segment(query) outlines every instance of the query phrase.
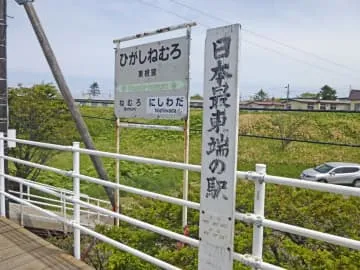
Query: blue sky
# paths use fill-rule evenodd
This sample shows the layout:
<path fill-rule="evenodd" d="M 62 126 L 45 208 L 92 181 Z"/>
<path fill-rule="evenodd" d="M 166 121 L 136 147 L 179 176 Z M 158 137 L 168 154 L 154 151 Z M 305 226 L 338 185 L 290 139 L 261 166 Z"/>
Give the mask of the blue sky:
<path fill-rule="evenodd" d="M 244 29 L 242 37 L 240 84 L 240 91 L 242 98 L 248 98 L 261 88 L 272 96 L 283 97 L 287 94 L 284 85 L 290 84 L 291 96 L 295 96 L 305 91 L 316 92 L 326 83 L 338 90 L 338 96 L 348 96 L 349 85 L 360 90 L 360 37 L 359 33 L 360 21 L 360 0 L 305 0 L 299 1 L 277 0 L 256 0 L 252 1 L 238 0 L 95 0 L 36 0 L 34 4 L 73 94 L 79 98 L 94 80 L 98 82 L 105 98 L 113 97 L 114 67 L 114 46 L 111 40 L 121 37 L 189 21 L 195 21 L 200 24 L 193 28 L 191 50 L 191 94 L 202 93 L 203 64 L 204 44 L 206 29 L 232 23 L 241 23 Z M 20 83 L 24 85 L 54 81 L 24 10 L 12 0 L 8 0 L 8 14 L 15 19 L 8 19 L 8 67 L 9 85 L 14 86 Z M 185 31 L 177 31 L 165 35 L 124 43 L 124 46 L 182 35 Z M 316 57 L 270 41 L 269 38 L 314 54 Z M 266 40 L 250 33 L 253 32 L 265 36 Z M 186 7 L 192 5 L 193 10 Z"/>

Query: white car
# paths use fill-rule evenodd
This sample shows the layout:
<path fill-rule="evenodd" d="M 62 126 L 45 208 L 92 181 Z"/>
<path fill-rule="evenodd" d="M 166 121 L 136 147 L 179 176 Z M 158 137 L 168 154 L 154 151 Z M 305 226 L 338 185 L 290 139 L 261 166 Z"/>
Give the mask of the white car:
<path fill-rule="evenodd" d="M 337 162 L 329 162 L 320 165 L 314 168 L 304 170 L 300 176 L 300 179 L 334 184 L 351 185 L 356 187 L 360 187 L 360 164 L 355 163 Z"/>

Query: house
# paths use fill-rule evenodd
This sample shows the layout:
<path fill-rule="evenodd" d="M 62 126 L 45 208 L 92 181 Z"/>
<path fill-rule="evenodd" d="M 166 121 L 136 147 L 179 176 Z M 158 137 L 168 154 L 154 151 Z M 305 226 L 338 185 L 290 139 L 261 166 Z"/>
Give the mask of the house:
<path fill-rule="evenodd" d="M 330 100 L 310 99 L 306 99 L 296 98 L 294 99 L 290 99 L 288 109 L 299 110 L 323 110 L 336 111 L 336 110 L 343 111 L 349 111 L 351 108 L 351 102 L 348 100 Z M 359 102 L 360 104 L 360 99 Z"/>
<path fill-rule="evenodd" d="M 351 103 L 351 108 L 349 108 L 353 111 L 360 111 L 360 90 L 351 89 L 349 96 L 349 99 Z"/>
<path fill-rule="evenodd" d="M 250 101 L 246 102 L 241 102 L 240 104 L 240 108 L 241 108 L 248 109 L 246 108 L 255 109 L 284 109 L 285 104 L 283 102 L 269 101 Z"/>

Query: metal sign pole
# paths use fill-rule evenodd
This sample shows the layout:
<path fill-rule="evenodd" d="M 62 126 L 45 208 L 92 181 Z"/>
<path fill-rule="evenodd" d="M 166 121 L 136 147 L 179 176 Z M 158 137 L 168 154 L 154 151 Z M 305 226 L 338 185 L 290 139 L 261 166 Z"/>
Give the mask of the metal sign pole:
<path fill-rule="evenodd" d="M 239 113 L 238 69 L 240 25 L 236 24 L 207 30 L 205 49 L 204 92 L 203 124 L 202 133 L 202 159 L 200 205 L 200 217 L 199 236 L 200 242 L 198 260 L 198 269 L 205 270 L 231 270 L 233 266 L 233 254 L 236 183 Z"/>
<path fill-rule="evenodd" d="M 118 118 L 117 117 L 115 125 L 116 127 L 116 153 L 119 154 L 120 152 L 120 119 Z M 118 188 L 116 190 L 116 199 L 115 197 L 116 204 L 115 202 L 116 209 L 115 209 L 117 213 L 120 213 L 120 192 Z M 116 159 L 116 183 L 119 184 L 120 182 L 120 160 L 118 159 Z M 116 225 L 119 226 L 119 220 L 120 219 L 116 218 Z"/>
<path fill-rule="evenodd" d="M 188 39 L 188 47 L 189 55 L 188 68 L 187 85 L 188 89 L 187 93 L 188 93 L 187 99 L 188 101 L 187 116 L 184 122 L 184 163 L 187 164 L 189 163 L 189 150 L 190 138 L 189 134 L 190 126 L 190 96 L 189 92 L 190 88 L 190 50 L 191 32 L 191 28 L 192 27 L 188 26 L 186 31 L 186 35 Z M 188 174 L 189 176 L 188 170 L 184 170 L 183 173 L 183 198 L 184 200 L 188 200 L 188 191 L 189 185 Z M 188 216 L 188 211 L 187 206 L 183 206 L 182 213 L 182 228 L 185 229 L 188 224 L 187 218 Z"/>

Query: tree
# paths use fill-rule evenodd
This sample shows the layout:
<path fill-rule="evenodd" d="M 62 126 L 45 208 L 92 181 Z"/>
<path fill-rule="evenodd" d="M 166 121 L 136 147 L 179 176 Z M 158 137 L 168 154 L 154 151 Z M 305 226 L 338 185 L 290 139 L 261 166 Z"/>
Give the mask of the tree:
<path fill-rule="evenodd" d="M 305 92 L 301 94 L 297 97 L 299 98 L 310 99 L 317 99 L 319 96 L 319 94 L 315 93 L 307 92 Z"/>
<path fill-rule="evenodd" d="M 260 89 L 260 91 L 259 91 L 254 95 L 253 99 L 256 101 L 263 101 L 269 98 L 268 94 L 264 91 L 262 90 L 264 89 Z"/>
<path fill-rule="evenodd" d="M 95 97 L 100 95 L 100 89 L 98 84 L 96 81 L 92 83 L 89 88 L 88 93 L 89 97 Z"/>
<path fill-rule="evenodd" d="M 10 127 L 17 130 L 17 137 L 22 139 L 52 143 L 69 145 L 73 141 L 78 139 L 76 133 L 75 126 L 72 120 L 65 103 L 61 100 L 57 90 L 52 84 L 40 84 L 29 88 L 21 87 L 9 89 L 9 103 Z M 10 149 L 10 154 L 20 159 L 41 164 L 47 163 L 57 152 L 37 147 L 21 144 L 17 144 L 16 148 Z M 35 180 L 38 176 L 41 170 L 15 163 L 15 171 L 12 173 L 19 177 Z"/>
<path fill-rule="evenodd" d="M 196 94 L 196 95 L 191 96 L 191 100 L 203 100 L 203 98 L 200 94 Z"/>
<path fill-rule="evenodd" d="M 336 100 L 337 96 L 336 94 L 336 90 L 327 85 L 324 85 L 321 89 L 319 93 L 318 92 L 319 97 L 323 100 Z"/>
<path fill-rule="evenodd" d="M 271 119 L 271 122 L 275 130 L 279 135 L 282 138 L 281 143 L 281 149 L 284 151 L 291 142 L 289 139 L 296 137 L 296 135 L 300 135 L 301 138 L 301 130 L 307 119 L 305 116 L 301 116 L 284 114 L 276 114 L 278 115 L 274 115 Z"/>

